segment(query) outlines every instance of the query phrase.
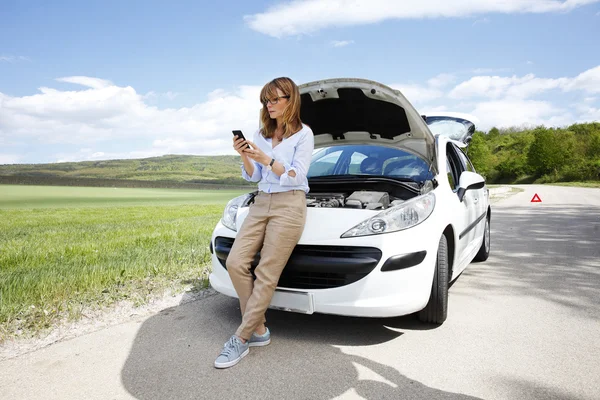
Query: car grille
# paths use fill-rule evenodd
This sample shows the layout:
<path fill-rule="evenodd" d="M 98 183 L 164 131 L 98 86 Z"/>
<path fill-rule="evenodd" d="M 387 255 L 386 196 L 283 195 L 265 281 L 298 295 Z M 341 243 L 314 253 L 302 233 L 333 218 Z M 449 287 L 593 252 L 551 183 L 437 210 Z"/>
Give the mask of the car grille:
<path fill-rule="evenodd" d="M 297 245 L 291 255 L 278 283 L 279 287 L 299 289 L 323 289 L 339 287 L 353 283 L 368 275 L 376 266 L 383 255 L 379 249 L 370 247 L 338 246 Z M 215 253 L 222 266 L 226 269 L 226 260 L 235 239 L 224 237 L 216 237 L 215 242 Z M 252 263 L 252 272 L 260 260 L 260 253 L 257 253 Z"/>

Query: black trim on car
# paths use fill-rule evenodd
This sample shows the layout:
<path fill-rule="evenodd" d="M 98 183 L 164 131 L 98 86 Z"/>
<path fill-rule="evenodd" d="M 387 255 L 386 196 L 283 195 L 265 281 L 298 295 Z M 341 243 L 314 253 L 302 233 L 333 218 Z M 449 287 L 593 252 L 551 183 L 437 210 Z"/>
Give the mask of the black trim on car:
<path fill-rule="evenodd" d="M 461 239 L 471 230 L 487 215 L 487 212 L 485 212 L 479 217 L 478 217 L 476 221 L 475 221 L 466 228 L 459 236 L 459 240 Z"/>
<path fill-rule="evenodd" d="M 306 289 L 324 289 L 340 287 L 353 283 L 363 278 L 375 269 L 382 256 L 381 250 L 371 247 L 339 246 L 309 245 L 297 245 L 293 251 L 279 280 L 278 286 L 283 288 Z M 215 253 L 221 265 L 226 269 L 226 261 L 235 239 L 226 237 L 216 237 L 214 247 Z M 251 268 L 252 272 L 260 260 L 260 252 L 255 255 Z"/>
<path fill-rule="evenodd" d="M 383 266 L 382 265 L 381 271 L 391 271 L 403 269 L 412 267 L 422 263 L 427 253 L 426 251 L 420 251 L 413 253 L 393 256 L 387 259 Z"/>

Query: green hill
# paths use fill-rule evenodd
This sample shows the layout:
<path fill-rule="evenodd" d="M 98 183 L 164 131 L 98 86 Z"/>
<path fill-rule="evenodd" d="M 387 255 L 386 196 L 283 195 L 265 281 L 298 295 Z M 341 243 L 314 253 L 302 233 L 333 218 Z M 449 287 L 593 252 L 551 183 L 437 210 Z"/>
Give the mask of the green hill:
<path fill-rule="evenodd" d="M 144 187 L 192 187 L 200 185 L 249 185 L 241 177 L 240 167 L 241 161 L 240 156 L 202 156 L 180 155 L 164 155 L 166 156 L 138 159 L 132 159 L 36 164 L 22 164 L 0 165 L 0 183 L 45 184 L 58 184 L 92 186 L 121 186 Z"/>
<path fill-rule="evenodd" d="M 485 176 L 488 183 L 544 183 L 600 180 L 600 122 L 574 124 L 564 128 L 547 128 L 542 126 L 531 129 L 502 129 L 492 128 L 488 133 L 476 132 L 468 149 L 468 154 L 478 172 Z M 256 185 L 242 180 L 240 167 L 241 161 L 240 156 L 212 156 L 167 155 L 159 157 L 136 159 L 77 162 L 64 163 L 0 165 L 0 184 L 29 184 L 46 185 L 187 188 L 213 188 L 238 186 L 251 187 Z"/>

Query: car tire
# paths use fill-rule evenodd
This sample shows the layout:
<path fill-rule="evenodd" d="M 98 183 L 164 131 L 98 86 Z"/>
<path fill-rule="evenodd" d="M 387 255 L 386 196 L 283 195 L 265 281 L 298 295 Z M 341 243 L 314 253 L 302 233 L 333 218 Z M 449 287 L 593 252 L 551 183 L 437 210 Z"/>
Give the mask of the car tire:
<path fill-rule="evenodd" d="M 446 320 L 447 316 L 448 294 L 449 284 L 448 269 L 448 248 L 446 235 L 442 235 L 439 242 L 436 263 L 430 297 L 428 303 L 424 309 L 419 312 L 418 316 L 420 321 L 428 323 L 441 324 Z"/>
<path fill-rule="evenodd" d="M 474 258 L 474 261 L 482 262 L 487 260 L 489 256 L 490 252 L 491 243 L 490 222 L 489 216 L 487 219 L 486 217 L 486 222 L 483 239 L 482 244 L 478 252 Z"/>

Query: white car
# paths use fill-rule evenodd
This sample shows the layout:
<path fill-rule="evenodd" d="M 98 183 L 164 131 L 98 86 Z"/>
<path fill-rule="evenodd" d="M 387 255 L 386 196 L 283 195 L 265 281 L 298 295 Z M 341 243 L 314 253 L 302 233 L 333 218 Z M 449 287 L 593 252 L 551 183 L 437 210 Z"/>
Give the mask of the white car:
<path fill-rule="evenodd" d="M 376 82 L 358 79 L 332 79 L 300 85 L 302 102 L 301 117 L 315 134 L 315 150 L 308 173 L 310 191 L 307 195 L 307 218 L 304 231 L 283 272 L 270 307 L 309 314 L 314 312 L 350 316 L 375 317 L 400 316 L 417 312 L 421 321 L 440 324 L 446 320 L 449 283 L 456 279 L 472 260 L 486 260 L 490 251 L 490 203 L 484 178 L 477 174 L 463 150 L 465 144 L 449 137 L 469 137 L 469 120 L 448 116 L 440 135 L 434 135 L 426 123 L 429 117 L 421 116 L 400 92 Z M 210 282 L 214 289 L 229 296 L 237 297 L 225 266 L 225 261 L 254 196 L 255 192 L 232 199 L 226 206 L 223 217 L 214 230 L 211 241 L 212 267 Z M 430 119 L 438 124 L 445 117 L 437 116 Z M 257 265 L 260 255 L 256 255 L 253 266 Z"/>

